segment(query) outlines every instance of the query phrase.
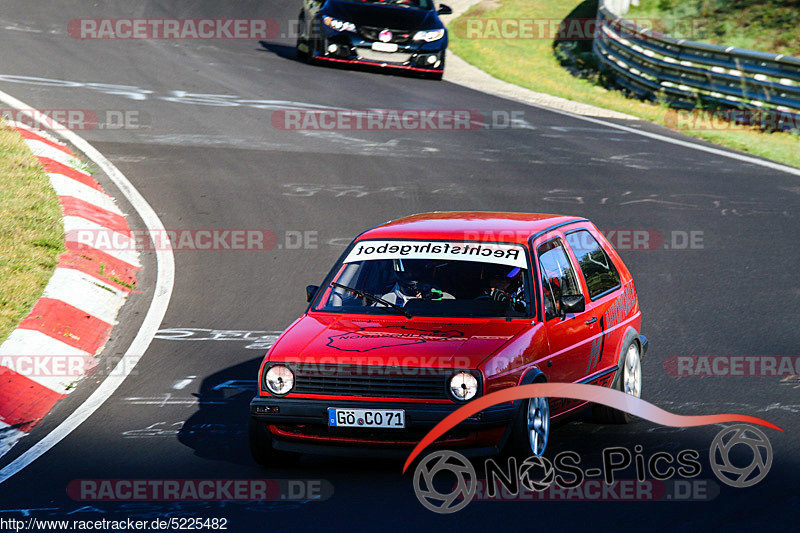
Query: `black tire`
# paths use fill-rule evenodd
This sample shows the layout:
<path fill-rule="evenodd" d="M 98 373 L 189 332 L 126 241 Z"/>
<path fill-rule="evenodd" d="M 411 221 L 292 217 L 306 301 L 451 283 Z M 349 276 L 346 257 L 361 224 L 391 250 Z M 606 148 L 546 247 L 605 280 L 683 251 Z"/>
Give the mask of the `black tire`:
<path fill-rule="evenodd" d="M 311 33 L 308 37 L 307 43 L 309 52 L 304 56 L 305 62 L 311 65 L 318 63 L 315 54 L 320 51 L 319 41 L 319 37 L 322 33 L 319 19 L 316 18 L 311 21 Z"/>
<path fill-rule="evenodd" d="M 641 349 L 641 343 L 638 336 L 634 331 L 630 331 L 626 336 L 623 343 L 619 361 L 620 367 L 615 376 L 611 386 L 612 389 L 628 393 L 641 398 L 641 360 L 642 356 Z M 592 411 L 593 417 L 596 422 L 604 424 L 626 424 L 631 422 L 635 418 L 626 412 L 602 405 L 594 405 Z M 631 391 L 630 382 L 631 377 L 630 358 L 632 350 L 635 352 L 638 361 L 633 364 L 638 367 L 638 387 Z M 629 379 L 627 388 L 626 386 L 626 376 Z"/>
<path fill-rule="evenodd" d="M 549 438 L 550 430 L 550 418 L 549 399 L 545 398 L 531 398 L 523 401 L 512 424 L 511 433 L 504 450 L 505 454 L 521 458 L 544 455 Z M 546 407 L 546 414 L 544 422 L 544 432 L 545 436 L 543 444 L 540 444 L 537 450 L 534 450 L 528 422 L 528 413 L 531 408 L 531 402 L 537 402 L 541 403 L 540 407 Z"/>
<path fill-rule="evenodd" d="M 249 444 L 251 455 L 255 462 L 262 466 L 289 466 L 297 462 L 300 458 L 300 454 L 278 450 L 275 449 L 272 444 L 272 436 L 264 423 L 251 418 L 249 425 Z"/>
<path fill-rule="evenodd" d="M 305 14 L 301 11 L 298 18 L 298 33 L 296 43 L 296 57 L 298 60 L 307 61 L 308 55 L 308 51 L 301 50 L 301 45 L 305 45 L 307 49 L 309 46 L 308 40 L 304 38 L 303 33 L 305 30 Z"/>

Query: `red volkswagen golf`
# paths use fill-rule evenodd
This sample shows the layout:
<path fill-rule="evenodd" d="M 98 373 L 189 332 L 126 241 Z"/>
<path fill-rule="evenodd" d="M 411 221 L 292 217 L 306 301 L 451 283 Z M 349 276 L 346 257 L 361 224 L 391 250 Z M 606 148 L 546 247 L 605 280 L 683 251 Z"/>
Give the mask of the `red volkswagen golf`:
<path fill-rule="evenodd" d="M 360 234 L 348 247 L 320 286 L 307 286 L 308 310 L 281 335 L 265 357 L 259 372 L 259 394 L 251 402 L 250 448 L 258 463 L 271 464 L 309 453 L 406 455 L 432 427 L 464 403 L 502 388 L 538 382 L 570 382 L 608 386 L 637 397 L 641 395 L 641 358 L 647 350 L 647 339 L 640 333 L 641 317 L 632 276 L 614 249 L 592 223 L 583 218 L 540 214 L 469 212 L 439 212 L 416 215 L 389 222 Z M 549 439 L 550 421 L 589 405 L 566 399 L 532 398 L 493 406 L 459 424 L 436 444 L 476 454 L 493 454 L 505 449 L 528 455 L 542 455 Z M 596 405 L 593 412 L 600 421 L 611 423 L 629 422 L 629 414 Z"/>

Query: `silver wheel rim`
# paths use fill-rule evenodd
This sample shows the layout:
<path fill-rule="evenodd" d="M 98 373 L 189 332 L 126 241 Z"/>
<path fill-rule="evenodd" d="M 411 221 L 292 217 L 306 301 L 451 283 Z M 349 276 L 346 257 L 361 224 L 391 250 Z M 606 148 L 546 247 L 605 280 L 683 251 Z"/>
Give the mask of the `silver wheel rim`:
<path fill-rule="evenodd" d="M 624 386 L 624 393 L 637 397 L 641 397 L 641 362 L 638 345 L 634 342 L 629 347 L 626 353 L 623 372 Z"/>
<path fill-rule="evenodd" d="M 526 419 L 531 451 L 536 456 L 540 456 L 544 453 L 548 440 L 549 435 L 550 419 L 549 403 L 547 398 L 541 398 L 537 397 L 528 399 L 527 414 Z"/>

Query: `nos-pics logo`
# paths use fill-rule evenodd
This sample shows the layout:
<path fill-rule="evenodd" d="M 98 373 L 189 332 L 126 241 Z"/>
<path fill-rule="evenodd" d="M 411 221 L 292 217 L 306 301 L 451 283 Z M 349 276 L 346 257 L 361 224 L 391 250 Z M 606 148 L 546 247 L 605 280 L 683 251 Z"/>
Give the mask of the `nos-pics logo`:
<path fill-rule="evenodd" d="M 432 452 L 421 460 L 414 471 L 413 484 L 416 496 L 423 506 L 436 513 L 447 514 L 456 512 L 467 506 L 474 498 L 478 489 L 479 479 L 474 466 L 461 454 L 447 450 Z M 751 425 L 739 424 L 722 429 L 713 439 L 709 452 L 709 459 L 712 470 L 720 481 L 732 487 L 743 488 L 752 486 L 762 481 L 772 467 L 773 453 L 769 440 L 763 432 Z M 530 490 L 542 491 L 550 487 L 554 479 L 552 465 L 548 465 L 548 460 L 540 457 L 532 457 L 523 462 L 520 471 L 520 484 Z M 748 466 L 736 466 L 731 460 L 731 450 L 738 445 L 748 446 L 752 453 L 752 460 Z M 533 466 L 545 471 L 545 477 L 535 481 L 528 478 L 528 472 Z"/>

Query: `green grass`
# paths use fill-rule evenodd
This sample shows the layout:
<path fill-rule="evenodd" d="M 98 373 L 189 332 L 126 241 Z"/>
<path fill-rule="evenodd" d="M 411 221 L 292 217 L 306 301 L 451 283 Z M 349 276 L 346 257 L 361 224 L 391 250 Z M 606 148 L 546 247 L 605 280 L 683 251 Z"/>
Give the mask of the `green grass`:
<path fill-rule="evenodd" d="M 47 176 L 18 133 L 12 130 L 7 130 L 0 124 L 0 344 L 4 341 L 17 325 L 29 312 L 42 293 L 57 264 L 57 257 L 64 249 L 64 238 L 61 207 L 57 196 L 51 187 Z"/>
<path fill-rule="evenodd" d="M 677 37 L 723 45 L 796 56 L 800 56 L 800 0 L 640 0 L 640 6 L 632 8 L 626 16 L 634 18 L 652 19 L 654 29 Z"/>
<path fill-rule="evenodd" d="M 597 72 L 590 41 L 578 41 L 555 45 L 552 39 L 480 39 L 468 38 L 467 25 L 470 18 L 554 19 L 575 18 L 593 18 L 596 12 L 597 0 L 590 0 L 582 3 L 560 0 L 493 0 L 475 5 L 468 12 L 452 22 L 450 28 L 451 48 L 457 55 L 499 79 L 537 91 L 625 113 L 669 127 L 675 124 L 673 112 L 664 104 L 645 102 L 625 96 L 622 92 L 607 88 L 609 81 Z M 767 133 L 746 129 L 724 129 L 706 130 L 681 128 L 682 133 L 800 168 L 800 136 L 789 133 Z"/>

